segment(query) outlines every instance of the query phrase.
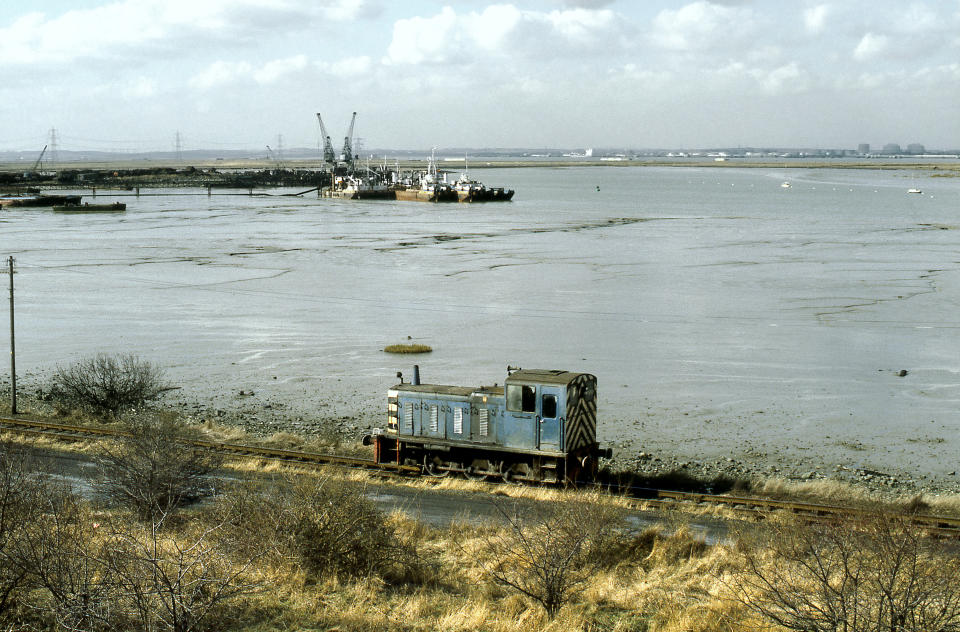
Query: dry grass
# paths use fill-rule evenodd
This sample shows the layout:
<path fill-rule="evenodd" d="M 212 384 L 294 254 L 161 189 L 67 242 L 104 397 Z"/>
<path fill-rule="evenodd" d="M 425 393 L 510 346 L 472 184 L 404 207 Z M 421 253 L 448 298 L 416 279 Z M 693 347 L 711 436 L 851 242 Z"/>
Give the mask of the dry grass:
<path fill-rule="evenodd" d="M 756 481 L 751 485 L 750 494 L 772 499 L 795 500 L 855 507 L 871 510 L 882 510 L 894 512 L 912 512 L 948 516 L 960 516 L 960 495 L 954 494 L 933 495 L 924 493 L 907 492 L 898 496 L 882 495 L 870 492 L 862 487 L 846 482 L 829 479 L 796 482 L 777 478 Z"/>
<path fill-rule="evenodd" d="M 432 348 L 428 345 L 416 343 L 410 344 L 397 344 L 387 345 L 383 350 L 384 352 L 396 354 L 419 354 L 432 352 Z"/>

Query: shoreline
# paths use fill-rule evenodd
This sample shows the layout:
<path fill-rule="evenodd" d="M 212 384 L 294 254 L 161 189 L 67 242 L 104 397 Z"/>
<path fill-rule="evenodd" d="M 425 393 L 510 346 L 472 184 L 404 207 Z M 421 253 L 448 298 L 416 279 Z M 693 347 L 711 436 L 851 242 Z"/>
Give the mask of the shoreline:
<path fill-rule="evenodd" d="M 674 474 L 704 481 L 718 480 L 753 481 L 762 486 L 777 482 L 821 484 L 841 483 L 867 494 L 889 499 L 923 494 L 935 497 L 960 494 L 960 476 L 934 477 L 922 472 L 910 471 L 896 465 L 876 469 L 865 466 L 846 466 L 833 463 L 822 453 L 815 456 L 784 445 L 779 450 L 765 451 L 749 440 L 740 450 L 717 457 L 705 456 L 701 447 L 708 445 L 704 437 L 682 436 L 676 432 L 669 437 L 657 431 L 644 432 L 642 437 L 610 441 L 602 437 L 602 420 L 598 439 L 602 445 L 612 447 L 614 456 L 606 465 L 612 470 L 652 477 Z M 310 400 L 291 401 L 270 392 L 269 387 L 259 391 L 231 387 L 215 392 L 208 387 L 204 393 L 186 392 L 182 389 L 172 390 L 155 403 L 159 409 L 171 411 L 192 424 L 203 425 L 210 422 L 222 427 L 234 427 L 260 439 L 289 433 L 308 440 L 323 440 L 348 451 L 358 451 L 362 434 L 381 424 L 381 410 L 362 405 L 342 391 L 331 389 L 316 393 Z M 20 411 L 32 409 L 42 416 L 53 412 L 40 396 L 44 382 L 34 374 L 18 376 Z M 0 379 L 0 388 L 9 393 L 9 378 Z M 688 445 L 689 449 L 677 449 L 676 444 Z M 343 402 L 343 407 L 331 406 L 335 402 Z"/>
<path fill-rule="evenodd" d="M 539 160 L 479 156 L 471 159 L 467 166 L 471 169 L 597 167 L 623 168 L 628 167 L 714 168 L 801 169 L 906 170 L 935 171 L 945 177 L 960 177 L 960 159 L 951 157 L 919 160 L 915 157 L 841 158 L 793 158 L 776 160 L 742 157 L 729 157 L 721 161 L 700 157 L 687 159 L 647 157 L 610 160 L 595 159 Z M 185 163 L 167 159 L 112 160 L 58 163 L 56 171 L 88 171 L 175 169 L 195 178 L 197 169 L 215 169 L 224 171 L 245 170 L 276 170 L 276 164 L 266 159 L 240 159 L 220 160 L 211 158 Z M 280 171 L 319 170 L 324 167 L 319 159 L 287 160 Z M 426 160 L 406 158 L 394 161 L 389 167 L 398 165 L 401 170 L 423 168 Z M 14 162 L 0 162 L 0 173 L 22 173 L 25 165 Z M 442 171 L 461 171 L 464 166 L 461 162 L 441 163 Z M 43 182 L 35 182 L 34 186 L 44 187 Z"/>

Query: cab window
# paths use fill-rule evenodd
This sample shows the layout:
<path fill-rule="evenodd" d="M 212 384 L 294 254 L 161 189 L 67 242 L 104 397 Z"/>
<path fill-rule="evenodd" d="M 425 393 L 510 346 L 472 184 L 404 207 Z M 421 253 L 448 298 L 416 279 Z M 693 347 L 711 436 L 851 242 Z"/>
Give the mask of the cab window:
<path fill-rule="evenodd" d="M 506 386 L 507 411 L 532 413 L 536 412 L 536 391 L 535 386 L 511 384 Z"/>
<path fill-rule="evenodd" d="M 557 397 L 554 395 L 545 395 L 542 397 L 541 408 L 541 416 L 544 418 L 552 419 L 557 417 Z"/>

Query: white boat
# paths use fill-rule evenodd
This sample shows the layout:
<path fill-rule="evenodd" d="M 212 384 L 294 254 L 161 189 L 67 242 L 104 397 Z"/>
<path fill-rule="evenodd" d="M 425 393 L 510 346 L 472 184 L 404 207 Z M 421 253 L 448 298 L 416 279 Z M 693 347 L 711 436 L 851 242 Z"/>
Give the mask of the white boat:
<path fill-rule="evenodd" d="M 922 194 L 922 190 L 917 188 L 911 188 L 909 189 L 908 189 L 907 193 L 914 194 Z"/>
<path fill-rule="evenodd" d="M 374 172 L 364 176 L 359 174 L 335 176 L 332 186 L 321 189 L 321 197 L 348 199 L 391 199 L 395 198 L 393 186 L 385 181 Z"/>
<path fill-rule="evenodd" d="M 782 182 L 780 186 L 783 188 L 791 188 L 791 184 L 792 183 L 784 181 L 786 182 Z"/>

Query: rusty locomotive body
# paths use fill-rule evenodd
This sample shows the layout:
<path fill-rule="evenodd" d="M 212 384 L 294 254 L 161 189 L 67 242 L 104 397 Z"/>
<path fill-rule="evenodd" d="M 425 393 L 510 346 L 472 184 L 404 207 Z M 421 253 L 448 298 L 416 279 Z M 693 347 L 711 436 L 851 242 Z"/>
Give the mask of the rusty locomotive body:
<path fill-rule="evenodd" d="M 602 450 L 596 440 L 597 400 L 597 381 L 594 375 L 555 370 L 525 370 L 508 368 L 508 375 L 503 386 L 464 387 L 421 383 L 416 366 L 413 381 L 396 385 L 388 391 L 386 428 L 375 430 L 365 441 L 374 445 L 375 461 L 421 466 L 426 474 L 437 476 L 459 474 L 472 479 L 495 478 L 518 482 L 553 483 L 590 479 L 596 471 L 598 458 L 610 456 L 610 449 Z"/>

